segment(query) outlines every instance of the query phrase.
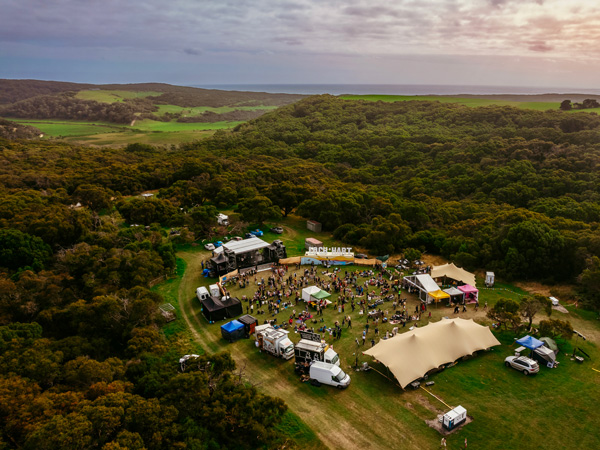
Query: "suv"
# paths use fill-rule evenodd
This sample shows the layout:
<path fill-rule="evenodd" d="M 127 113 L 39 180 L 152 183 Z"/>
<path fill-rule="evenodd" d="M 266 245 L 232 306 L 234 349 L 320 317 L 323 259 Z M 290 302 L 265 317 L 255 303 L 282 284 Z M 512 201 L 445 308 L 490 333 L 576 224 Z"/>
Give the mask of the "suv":
<path fill-rule="evenodd" d="M 284 230 L 283 229 L 282 227 L 278 226 L 270 229 L 271 232 L 277 234 L 282 234 Z"/>
<path fill-rule="evenodd" d="M 211 251 L 215 250 L 215 245 L 212 243 L 208 243 L 204 245 L 205 249 Z"/>
<path fill-rule="evenodd" d="M 539 371 L 539 366 L 537 362 L 527 357 L 523 356 L 510 356 L 505 359 L 505 364 L 507 367 L 511 367 L 522 372 L 526 375 L 538 373 Z"/>

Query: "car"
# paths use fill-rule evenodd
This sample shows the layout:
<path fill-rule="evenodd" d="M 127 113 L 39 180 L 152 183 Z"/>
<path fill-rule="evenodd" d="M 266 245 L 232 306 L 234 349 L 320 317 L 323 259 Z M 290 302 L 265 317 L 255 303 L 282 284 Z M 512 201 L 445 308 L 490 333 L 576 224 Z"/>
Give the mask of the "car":
<path fill-rule="evenodd" d="M 271 232 L 277 234 L 282 234 L 283 232 L 283 228 L 278 226 L 270 229 Z"/>
<path fill-rule="evenodd" d="M 215 250 L 215 245 L 211 243 L 208 243 L 204 245 L 205 249 L 211 251 Z"/>
<path fill-rule="evenodd" d="M 213 245 L 216 247 L 222 247 L 223 243 L 222 241 L 218 241 Z"/>
<path fill-rule="evenodd" d="M 239 241 L 243 240 L 243 238 L 239 236 L 235 236 L 230 239 L 233 241 Z"/>
<path fill-rule="evenodd" d="M 513 368 L 524 373 L 525 375 L 534 374 L 539 372 L 539 366 L 537 362 L 530 358 L 523 356 L 510 356 L 505 359 L 505 366 Z"/>
<path fill-rule="evenodd" d="M 250 233 L 247 233 L 244 235 L 245 239 L 253 238 L 257 237 L 255 235 Z"/>
<path fill-rule="evenodd" d="M 250 230 L 250 234 L 254 235 L 256 237 L 262 237 L 264 234 L 262 230 L 258 229 L 255 230 L 251 231 Z"/>

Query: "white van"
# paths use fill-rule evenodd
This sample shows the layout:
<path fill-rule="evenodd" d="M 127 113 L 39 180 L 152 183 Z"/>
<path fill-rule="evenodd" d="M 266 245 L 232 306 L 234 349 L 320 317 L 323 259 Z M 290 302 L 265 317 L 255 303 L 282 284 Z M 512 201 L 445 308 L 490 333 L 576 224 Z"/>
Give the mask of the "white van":
<path fill-rule="evenodd" d="M 312 384 L 318 386 L 321 384 L 335 386 L 340 389 L 343 389 L 348 387 L 350 383 L 350 376 L 345 373 L 339 366 L 332 364 L 317 361 L 312 363 L 309 370 L 309 376 Z"/>

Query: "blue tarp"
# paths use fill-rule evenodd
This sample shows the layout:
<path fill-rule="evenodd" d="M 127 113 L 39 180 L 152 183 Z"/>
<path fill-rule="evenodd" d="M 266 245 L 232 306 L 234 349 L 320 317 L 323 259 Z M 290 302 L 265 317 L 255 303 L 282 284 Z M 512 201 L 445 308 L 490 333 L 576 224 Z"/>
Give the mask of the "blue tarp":
<path fill-rule="evenodd" d="M 221 326 L 221 329 L 227 332 L 227 333 L 231 333 L 241 328 L 244 328 L 244 324 L 243 324 L 237 320 L 233 320 L 233 321 L 227 323 Z"/>
<path fill-rule="evenodd" d="M 521 338 L 516 341 L 518 344 L 523 346 L 529 349 L 534 350 L 544 345 L 545 344 L 541 341 L 535 338 L 528 335 L 522 338 Z"/>

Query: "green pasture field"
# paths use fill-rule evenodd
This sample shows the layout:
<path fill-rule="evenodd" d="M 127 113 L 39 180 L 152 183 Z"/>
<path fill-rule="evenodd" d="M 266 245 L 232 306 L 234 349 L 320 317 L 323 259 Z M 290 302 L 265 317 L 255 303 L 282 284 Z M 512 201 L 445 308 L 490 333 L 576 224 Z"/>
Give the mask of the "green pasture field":
<path fill-rule="evenodd" d="M 75 97 L 84 100 L 91 100 L 106 103 L 122 102 L 124 99 L 141 98 L 151 96 L 160 96 L 161 92 L 155 92 L 149 91 L 141 92 L 117 90 L 83 90 L 78 92 Z"/>
<path fill-rule="evenodd" d="M 443 103 L 458 103 L 470 107 L 493 106 L 509 106 L 526 109 L 533 109 L 542 111 L 551 110 L 558 110 L 561 102 L 524 102 L 475 98 L 448 97 L 438 96 L 411 96 L 389 95 L 345 95 L 339 97 L 348 100 L 382 101 L 385 102 L 408 101 L 435 101 Z M 594 108 L 582 110 L 573 110 L 569 112 L 591 112 L 600 113 L 600 108 Z"/>
<path fill-rule="evenodd" d="M 240 121 L 230 122 L 198 123 L 161 122 L 146 119 L 140 121 L 136 120 L 132 129 L 143 131 L 160 132 L 176 132 L 183 131 L 206 130 L 213 130 L 234 128 L 234 127 L 243 122 Z"/>
<path fill-rule="evenodd" d="M 73 143 L 98 146 L 124 146 L 131 143 L 143 143 L 157 145 L 165 145 L 185 143 L 203 139 L 212 135 L 215 130 L 232 128 L 241 122 L 191 123 L 165 122 L 146 120 L 135 122 L 134 126 L 122 125 L 100 122 L 82 122 L 66 120 L 40 119 L 8 119 L 15 122 L 36 127 L 44 133 L 44 139 L 60 139 Z"/>
<path fill-rule="evenodd" d="M 360 343 L 366 319 L 347 305 L 343 314 L 330 307 L 324 311 L 323 321 L 310 326 L 332 325 L 346 315 L 352 316 L 352 329 L 344 328 L 342 339 L 333 341 L 327 332 L 324 337 L 340 355 L 342 369 L 351 374 L 352 382 L 348 390 L 340 391 L 327 386 L 317 387 L 301 383 L 293 368 L 293 361 L 284 361 L 257 351 L 251 339 L 229 344 L 220 337 L 220 323 L 208 324 L 194 295 L 198 286 L 212 284 L 217 280 L 202 278 L 201 262 L 211 257 L 203 246 L 179 246 L 178 257 L 185 262 L 185 271 L 178 274 L 177 285 L 165 285 L 172 303 L 177 303 L 179 321 L 186 325 L 186 343 L 199 346 L 206 352 L 230 351 L 246 378 L 263 392 L 283 398 L 293 414 L 315 433 L 314 437 L 300 433 L 296 443 L 302 448 L 413 448 L 438 449 L 441 435 L 424 422 L 446 412 L 448 408 L 421 389 L 416 391 L 400 389 L 384 367 L 361 353 L 375 336 L 372 323 L 365 347 L 354 342 L 357 337 Z M 559 368 L 555 369 L 541 367 L 538 375 L 530 377 L 504 366 L 504 358 L 514 353 L 514 333 L 505 331 L 494 331 L 502 345 L 460 361 L 457 365 L 429 377 L 436 385 L 426 388 L 449 405 L 466 407 L 473 421 L 447 437 L 449 449 L 461 447 L 466 437 L 471 448 L 535 449 L 560 449 L 570 447 L 575 443 L 577 448 L 595 448 L 600 440 L 600 430 L 597 426 L 600 414 L 596 406 L 600 373 L 593 371 L 600 354 L 597 343 L 600 338 L 600 323 L 589 315 L 554 311 L 551 317 L 570 320 L 574 327 L 588 337 L 588 341 L 578 343 L 592 358 L 581 364 L 574 363 L 564 352 L 571 352 L 575 341 L 560 342 Z M 305 235 L 320 237 L 328 245 L 339 245 L 325 234 L 316 235 L 305 229 L 305 222 L 295 217 L 281 219 L 279 225 L 284 227 L 284 235 L 265 234 L 266 242 L 278 237 L 286 243 L 289 255 L 299 255 Z M 482 306 L 486 300 L 490 308 L 500 297 L 518 299 L 526 292 L 508 284 L 498 283 L 494 289 L 480 289 L 480 309 L 476 313 L 473 306 L 458 316 L 490 325 Z M 454 316 L 452 308 L 441 305 L 431 306 L 418 325 Z M 236 285 L 227 286 L 233 296 L 252 295 L 256 287 L 252 276 L 248 287 L 241 289 Z M 279 324 L 287 320 L 295 308 L 298 313 L 304 306 L 300 304 L 281 311 L 276 317 Z M 378 371 L 358 372 L 352 370 L 357 353 L 359 363 L 367 362 Z M 412 311 L 418 302 L 415 296 L 402 291 L 402 297 L 408 300 L 407 310 Z M 379 336 L 392 329 L 392 324 L 379 325 Z M 362 271 L 366 269 L 352 266 L 341 268 L 341 272 Z M 254 314 L 261 322 L 273 316 L 266 314 Z M 270 271 L 257 274 L 257 279 L 269 277 Z M 385 302 L 381 309 L 391 311 L 391 302 Z M 291 330 L 290 337 L 296 343 L 300 337 Z M 327 279 L 323 268 L 318 269 L 319 277 Z M 536 315 L 534 324 L 545 317 Z M 333 294 L 330 300 L 335 303 L 338 295 Z M 359 283 L 367 279 L 359 275 Z M 289 274 L 296 271 L 291 266 Z"/>
<path fill-rule="evenodd" d="M 82 122 L 54 120 L 16 119 L 9 119 L 20 124 L 33 126 L 39 129 L 44 133 L 46 138 L 57 137 L 74 137 L 111 133 L 124 130 L 126 127 L 113 124 L 103 123 Z"/>
<path fill-rule="evenodd" d="M 204 106 L 198 107 L 184 107 L 173 105 L 157 105 L 160 110 L 154 114 L 163 115 L 166 113 L 182 113 L 188 116 L 193 116 L 201 114 L 205 112 L 212 112 L 220 114 L 237 110 L 249 111 L 260 110 L 273 110 L 278 108 L 275 106 L 235 106 L 213 107 Z"/>

